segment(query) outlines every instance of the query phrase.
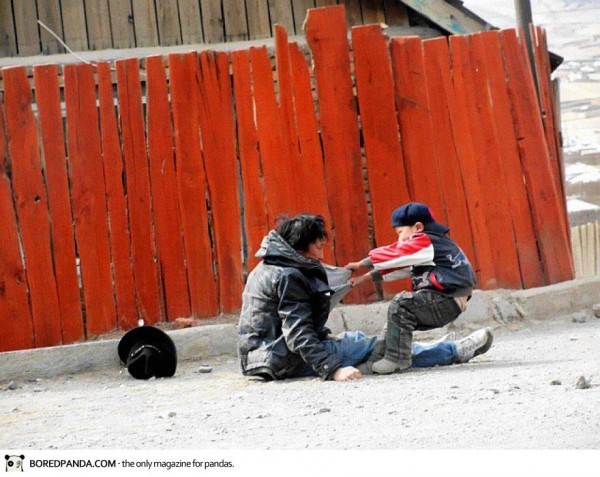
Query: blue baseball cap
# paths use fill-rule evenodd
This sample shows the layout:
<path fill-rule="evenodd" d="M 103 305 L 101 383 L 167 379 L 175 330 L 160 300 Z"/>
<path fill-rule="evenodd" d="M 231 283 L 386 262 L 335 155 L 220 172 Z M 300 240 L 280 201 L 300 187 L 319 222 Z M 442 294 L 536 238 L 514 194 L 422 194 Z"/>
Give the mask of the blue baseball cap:
<path fill-rule="evenodd" d="M 448 233 L 450 229 L 446 226 L 435 221 L 434 217 L 427 205 L 416 202 L 410 202 L 399 207 L 392 212 L 391 219 L 392 227 L 411 226 L 419 222 L 423 223 L 425 231 L 441 234 Z"/>

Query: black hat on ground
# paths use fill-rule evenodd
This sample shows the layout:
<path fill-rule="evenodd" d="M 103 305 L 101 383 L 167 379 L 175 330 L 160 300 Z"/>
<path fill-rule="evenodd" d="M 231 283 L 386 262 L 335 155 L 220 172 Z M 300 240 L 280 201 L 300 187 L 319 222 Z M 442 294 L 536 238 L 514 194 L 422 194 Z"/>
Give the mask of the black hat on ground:
<path fill-rule="evenodd" d="M 131 330 L 122 337 L 118 345 L 118 353 L 121 360 L 132 376 L 137 379 L 148 379 L 152 377 L 172 377 L 175 373 L 177 362 L 177 355 L 174 342 L 166 333 L 159 329 L 151 326 L 141 326 Z"/>

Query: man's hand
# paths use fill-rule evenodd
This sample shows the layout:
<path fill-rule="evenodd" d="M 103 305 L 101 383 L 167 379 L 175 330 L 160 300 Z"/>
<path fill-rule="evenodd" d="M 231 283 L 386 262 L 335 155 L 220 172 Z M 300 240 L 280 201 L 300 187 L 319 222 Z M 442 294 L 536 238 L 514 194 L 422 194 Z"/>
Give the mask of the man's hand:
<path fill-rule="evenodd" d="M 354 287 L 370 279 L 371 275 L 369 273 L 356 277 L 352 277 L 348 280 L 352 285 Z"/>
<path fill-rule="evenodd" d="M 343 367 L 336 370 L 333 376 L 333 381 L 348 381 L 357 380 L 362 378 L 361 372 L 357 369 L 351 366 L 346 366 L 348 367 Z"/>
<path fill-rule="evenodd" d="M 356 262 L 350 262 L 344 266 L 344 268 L 355 271 L 358 270 L 359 270 L 365 265 L 360 261 Z"/>

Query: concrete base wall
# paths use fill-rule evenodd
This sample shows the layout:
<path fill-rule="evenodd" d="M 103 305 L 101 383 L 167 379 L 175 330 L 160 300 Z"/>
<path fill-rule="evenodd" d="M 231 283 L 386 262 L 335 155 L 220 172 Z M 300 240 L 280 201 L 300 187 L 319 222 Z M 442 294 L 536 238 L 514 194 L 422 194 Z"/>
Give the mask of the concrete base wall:
<path fill-rule="evenodd" d="M 486 326 L 503 326 L 523 320 L 552 320 L 578 312 L 592 316 L 592 305 L 600 303 L 600 276 L 596 276 L 533 289 L 514 291 L 507 290 L 475 291 L 466 311 L 450 327 L 457 330 L 469 331 Z M 42 378 L 121 366 L 116 350 L 119 340 L 113 339 L 46 348 L 0 353 L 0 381 Z M 176 345 L 179 360 L 204 359 L 214 356 L 236 354 L 237 328 L 236 324 L 217 324 L 190 328 L 169 332 Z M 375 304 L 339 306 L 331 314 L 329 326 L 335 334 L 348 330 L 360 330 L 372 335 L 380 333 L 386 321 L 388 302 L 380 302 Z"/>

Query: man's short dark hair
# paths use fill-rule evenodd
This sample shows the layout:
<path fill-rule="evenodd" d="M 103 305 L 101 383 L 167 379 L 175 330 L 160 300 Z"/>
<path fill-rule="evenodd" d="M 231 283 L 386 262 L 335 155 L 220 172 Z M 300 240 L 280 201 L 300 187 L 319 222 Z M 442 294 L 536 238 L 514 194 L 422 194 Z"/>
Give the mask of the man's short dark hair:
<path fill-rule="evenodd" d="M 293 249 L 304 252 L 308 250 L 309 245 L 319 239 L 327 239 L 327 233 L 324 219 L 321 215 L 301 214 L 289 219 L 283 221 L 276 230 L 282 237 Z"/>

